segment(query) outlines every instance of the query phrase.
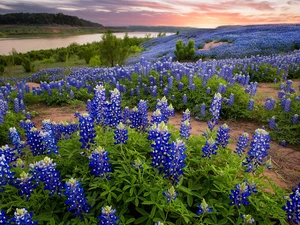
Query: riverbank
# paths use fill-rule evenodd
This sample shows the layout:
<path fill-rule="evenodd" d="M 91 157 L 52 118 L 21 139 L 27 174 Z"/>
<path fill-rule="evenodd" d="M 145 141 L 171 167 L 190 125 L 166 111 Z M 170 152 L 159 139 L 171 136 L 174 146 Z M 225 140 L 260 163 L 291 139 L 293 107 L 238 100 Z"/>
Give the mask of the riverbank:
<path fill-rule="evenodd" d="M 92 34 L 103 33 L 106 31 L 106 28 L 100 27 L 86 27 L 72 26 L 62 25 L 58 26 L 34 25 L 26 25 L 28 26 L 20 25 L 0 25 L 0 38 L 21 38 L 26 37 L 47 36 L 55 36 L 60 35 L 64 36 L 69 35 Z"/>

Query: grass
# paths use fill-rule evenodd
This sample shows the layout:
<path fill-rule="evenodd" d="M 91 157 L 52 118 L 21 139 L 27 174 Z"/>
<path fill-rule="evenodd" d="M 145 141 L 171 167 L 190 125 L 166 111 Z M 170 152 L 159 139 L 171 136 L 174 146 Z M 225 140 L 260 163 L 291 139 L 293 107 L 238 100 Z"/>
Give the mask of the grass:
<path fill-rule="evenodd" d="M 35 67 L 34 71 L 30 73 L 26 73 L 21 65 L 10 65 L 6 67 L 5 68 L 4 72 L 1 76 L 1 77 L 6 78 L 16 78 L 28 76 L 45 69 L 53 68 L 70 67 L 81 67 L 88 66 L 85 61 L 86 60 L 74 58 L 70 58 L 67 62 L 59 62 L 49 63 L 45 63 L 42 61 L 35 61 L 32 63 L 36 66 Z"/>

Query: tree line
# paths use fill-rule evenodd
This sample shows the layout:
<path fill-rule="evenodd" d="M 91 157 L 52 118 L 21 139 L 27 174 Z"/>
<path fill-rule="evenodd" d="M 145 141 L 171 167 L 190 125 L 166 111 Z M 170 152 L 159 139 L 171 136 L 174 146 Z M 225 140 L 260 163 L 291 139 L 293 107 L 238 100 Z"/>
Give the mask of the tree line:
<path fill-rule="evenodd" d="M 54 14 L 50 13 L 10 13 L 12 14 L 8 14 L 0 15 L 0 24 L 3 25 L 67 25 L 71 26 L 88 27 L 103 27 L 101 24 L 95 23 L 79 18 L 75 16 L 65 15 L 61 13 Z"/>

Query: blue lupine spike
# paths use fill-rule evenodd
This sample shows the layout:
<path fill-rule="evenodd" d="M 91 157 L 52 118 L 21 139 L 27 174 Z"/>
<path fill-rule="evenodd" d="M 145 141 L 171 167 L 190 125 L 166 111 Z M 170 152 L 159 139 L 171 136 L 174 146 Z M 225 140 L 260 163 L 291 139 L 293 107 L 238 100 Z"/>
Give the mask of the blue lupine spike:
<path fill-rule="evenodd" d="M 254 100 L 252 99 L 250 99 L 248 103 L 248 110 L 252 111 L 254 107 Z"/>
<path fill-rule="evenodd" d="M 217 146 L 221 146 L 220 145 L 224 148 L 228 145 L 228 141 L 230 137 L 229 134 L 230 129 L 228 125 L 226 124 L 222 124 L 224 125 L 220 126 L 219 130 L 217 132 L 216 142 Z"/>
<path fill-rule="evenodd" d="M 28 212 L 25 208 L 21 209 L 19 209 L 17 208 L 14 214 L 14 216 L 11 220 L 11 221 L 13 224 L 14 225 L 35 225 L 39 222 L 37 221 L 34 222 L 32 218 L 33 214 Z"/>
<path fill-rule="evenodd" d="M 274 116 L 270 118 L 269 125 L 270 129 L 276 129 L 276 125 L 275 116 Z"/>
<path fill-rule="evenodd" d="M 80 219 L 83 219 L 84 214 L 89 213 L 90 209 L 90 207 L 86 200 L 83 190 L 83 188 L 81 188 L 81 185 L 76 179 L 72 178 L 65 183 L 65 189 L 66 189 L 65 193 L 64 193 L 67 198 L 68 199 L 64 202 L 69 206 L 68 211 L 73 212 L 75 217 L 80 217 Z"/>
<path fill-rule="evenodd" d="M 115 143 L 113 144 L 126 144 L 126 142 L 128 139 L 128 131 L 122 122 L 121 121 L 114 132 L 115 136 L 114 134 Z"/>
<path fill-rule="evenodd" d="M 48 158 L 50 157 L 45 157 L 44 159 L 37 162 L 33 164 L 29 164 L 31 169 L 29 173 L 31 174 L 37 183 L 39 183 L 43 182 L 44 184 L 44 190 L 46 190 L 50 191 L 49 196 L 54 195 L 52 194 L 56 193 L 60 194 L 60 192 L 62 188 L 62 184 L 59 171 L 56 168 L 56 163 L 53 163 L 53 159 Z"/>
<path fill-rule="evenodd" d="M 90 148 L 91 144 L 94 144 L 94 140 L 96 135 L 95 132 L 96 132 L 94 128 L 94 122 L 92 118 L 87 114 L 85 113 L 80 116 L 79 119 L 80 137 L 81 135 L 80 142 L 82 143 L 81 148 Z"/>
<path fill-rule="evenodd" d="M 297 114 L 295 114 L 292 119 L 292 124 L 297 124 L 299 119 L 299 115 Z"/>
<path fill-rule="evenodd" d="M 24 194 L 27 200 L 31 195 L 31 194 L 36 187 L 38 186 L 38 182 L 36 182 L 35 178 L 31 175 L 23 171 L 20 176 L 20 178 L 17 178 L 17 182 L 16 186 L 20 189 L 20 194 L 22 197 Z"/>
<path fill-rule="evenodd" d="M 231 200 L 231 205 L 236 205 L 239 209 L 241 206 L 242 205 L 248 205 L 251 203 L 248 201 L 248 197 L 252 195 L 250 194 L 253 192 L 247 181 L 245 181 L 241 184 L 237 184 L 235 190 L 231 190 L 230 198 Z"/>
<path fill-rule="evenodd" d="M 239 138 L 237 143 L 237 147 L 235 151 L 233 152 L 236 153 L 241 157 L 242 155 L 245 151 L 245 150 L 248 146 L 248 144 L 250 141 L 248 133 L 243 133 Z"/>
<path fill-rule="evenodd" d="M 109 179 L 109 174 L 111 171 L 111 166 L 109 162 L 108 152 L 104 149 L 101 147 L 96 148 L 89 157 L 90 162 L 89 165 L 89 167 L 93 168 L 91 169 L 91 173 L 96 176 L 100 176 L 100 177 Z"/>
<path fill-rule="evenodd" d="M 289 196 L 287 200 L 286 205 L 281 208 L 286 212 L 288 218 L 288 221 L 291 222 L 291 221 L 296 224 L 299 224 L 300 222 L 300 182 L 296 188 L 292 190 L 292 192 Z"/>
<path fill-rule="evenodd" d="M 213 211 L 212 208 L 211 209 L 207 203 L 206 203 L 205 199 L 203 199 L 201 204 L 198 204 L 198 208 L 199 208 L 197 212 L 198 215 L 201 215 L 208 212 L 212 212 Z"/>
<path fill-rule="evenodd" d="M 187 140 L 189 138 L 190 134 L 190 130 L 192 129 L 191 126 L 189 119 L 184 120 L 186 121 L 181 122 L 180 129 L 180 136 Z"/>
<path fill-rule="evenodd" d="M 118 225 L 119 223 L 117 222 L 119 219 L 120 218 L 115 215 L 116 211 L 114 208 L 113 210 L 111 206 L 104 206 L 106 207 L 102 207 L 102 214 L 98 217 L 99 221 L 99 225 Z"/>
<path fill-rule="evenodd" d="M 6 158 L 4 154 L 0 154 L 0 178 L 1 176 L 0 183 L 0 192 L 4 191 L 7 184 L 12 184 L 14 179 L 14 175 L 15 173 L 11 171 L 11 167 L 12 168 L 9 164 L 9 163 L 6 159 Z"/>
<path fill-rule="evenodd" d="M 138 109 L 140 117 L 141 123 L 140 129 L 144 131 L 145 131 L 149 124 L 148 115 L 148 102 L 144 100 L 140 100 L 140 102 L 138 104 Z"/>
<path fill-rule="evenodd" d="M 240 215 L 243 219 L 243 223 L 246 224 L 254 224 L 255 222 L 254 218 L 250 215 L 246 214 L 248 215 L 241 214 Z"/>
<path fill-rule="evenodd" d="M 208 140 L 207 140 L 205 145 L 202 149 L 204 159 L 206 157 L 211 158 L 212 155 L 216 155 L 217 152 L 215 151 L 219 149 L 218 148 L 215 141 L 211 138 Z"/>
<path fill-rule="evenodd" d="M 0 224 L 3 225 L 9 225 L 10 224 L 9 221 L 8 217 L 7 217 L 5 212 L 2 208 L 2 210 L 0 210 Z"/>
<path fill-rule="evenodd" d="M 172 186 L 172 187 L 167 190 L 167 191 L 162 194 L 167 197 L 167 203 L 168 203 L 173 200 L 175 200 L 178 195 L 178 194 L 175 190 L 174 186 Z"/>

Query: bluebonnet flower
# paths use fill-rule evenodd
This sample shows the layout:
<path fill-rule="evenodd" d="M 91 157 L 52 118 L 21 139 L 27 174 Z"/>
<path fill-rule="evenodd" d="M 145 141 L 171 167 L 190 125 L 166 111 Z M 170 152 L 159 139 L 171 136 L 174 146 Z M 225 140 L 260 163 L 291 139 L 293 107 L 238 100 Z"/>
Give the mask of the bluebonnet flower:
<path fill-rule="evenodd" d="M 4 154 L 0 154 L 0 188 L 0 192 L 3 191 L 4 191 L 4 186 L 13 182 L 14 176 L 15 173 L 11 171 L 12 166 L 9 166 L 9 163 L 6 159 L 6 158 Z"/>
<path fill-rule="evenodd" d="M 19 112 L 20 111 L 19 104 L 19 100 L 20 99 L 16 98 L 14 100 L 14 112 Z"/>
<path fill-rule="evenodd" d="M 149 123 L 148 116 L 148 105 L 147 101 L 143 100 L 140 100 L 138 104 L 138 110 L 140 115 L 141 125 L 140 129 L 144 131 L 148 127 Z"/>
<path fill-rule="evenodd" d="M 290 98 L 286 99 L 284 106 L 284 112 L 286 112 L 286 113 L 291 111 L 291 103 L 292 103 Z"/>
<path fill-rule="evenodd" d="M 95 88 L 95 92 L 93 101 L 92 103 L 95 109 L 95 113 L 90 115 L 94 115 L 96 120 L 97 124 L 101 124 L 103 123 L 104 111 L 104 107 L 106 100 L 106 91 L 103 85 L 97 85 Z"/>
<path fill-rule="evenodd" d="M 114 128 L 121 122 L 122 118 L 121 101 L 121 96 L 119 90 L 115 88 L 113 91 L 110 91 L 111 97 L 111 112 L 112 110 L 111 118 L 112 116 L 110 126 Z"/>
<path fill-rule="evenodd" d="M 154 150 L 150 153 L 152 157 L 152 161 L 151 165 L 156 168 L 158 168 L 160 172 L 162 171 L 164 166 L 165 166 L 167 158 L 167 155 L 170 149 L 170 144 L 168 143 L 170 138 L 170 134 L 167 127 L 163 121 L 159 125 L 155 124 L 153 124 L 149 132 L 148 140 L 153 140 L 153 142 L 151 146 Z"/>
<path fill-rule="evenodd" d="M 202 103 L 200 107 L 200 115 L 202 118 L 206 116 L 206 107 L 205 103 Z"/>
<path fill-rule="evenodd" d="M 8 216 L 7 218 L 6 214 L 4 210 L 1 210 L 0 213 L 0 224 L 3 225 L 9 225 L 10 224 L 9 221 Z"/>
<path fill-rule="evenodd" d="M 37 221 L 34 222 L 32 218 L 33 214 L 28 212 L 25 208 L 21 209 L 18 209 L 17 207 L 15 214 L 14 212 L 14 216 L 11 220 L 11 223 L 12 221 L 14 225 L 35 225 L 39 222 Z"/>
<path fill-rule="evenodd" d="M 224 148 L 228 145 L 228 141 L 230 137 L 229 134 L 230 129 L 228 125 L 226 124 L 222 124 L 224 125 L 220 126 L 219 130 L 217 132 L 216 142 L 217 146 L 221 146 L 220 145 Z"/>
<path fill-rule="evenodd" d="M 179 182 L 179 176 L 184 174 L 183 173 L 182 169 L 186 166 L 184 162 L 184 161 L 186 157 L 185 150 L 186 150 L 185 143 L 181 140 L 177 139 L 176 142 L 171 143 L 171 147 L 168 152 L 168 156 L 166 157 L 166 161 L 164 165 L 164 171 L 166 175 L 166 177 L 169 177 L 172 181 L 173 185 Z"/>
<path fill-rule="evenodd" d="M 267 132 L 263 129 L 256 129 L 255 131 L 255 135 L 253 136 L 254 140 L 252 141 L 250 145 L 251 147 L 249 151 L 248 150 L 248 155 L 246 159 L 243 163 L 243 166 L 247 167 L 246 168 L 246 172 L 251 172 L 255 171 L 256 168 L 263 163 L 264 158 L 268 156 L 267 150 L 271 149 L 270 148 L 269 141 L 270 143 L 270 137 L 268 132 Z"/>
<path fill-rule="evenodd" d="M 23 171 L 20 176 L 20 178 L 17 178 L 17 182 L 16 186 L 20 189 L 20 194 L 21 196 L 25 195 L 27 200 L 31 195 L 31 194 L 33 191 L 38 185 L 38 184 L 35 180 L 35 178 L 31 175 L 30 174 Z"/>
<path fill-rule="evenodd" d="M 214 126 L 217 125 L 220 117 L 221 107 L 222 97 L 220 93 L 216 93 L 214 96 L 213 100 L 212 98 L 212 103 L 210 108 L 209 111 L 213 117 L 212 119 L 208 121 L 208 125 L 210 130 L 213 130 Z"/>
<path fill-rule="evenodd" d="M 156 110 L 155 110 L 151 116 L 152 118 L 151 123 L 155 123 L 158 124 L 162 122 L 162 114 L 160 110 L 158 109 Z"/>
<path fill-rule="evenodd" d="M 30 169 L 31 167 L 30 173 L 38 183 L 43 182 L 44 184 L 44 190 L 46 190 L 50 191 L 49 196 L 53 195 L 56 191 L 59 195 L 61 188 L 62 190 L 62 184 L 59 171 L 55 168 L 57 163 L 53 163 L 53 159 L 49 158 L 50 157 L 45 157 L 44 159 L 37 162 L 33 164 L 30 164 Z"/>
<path fill-rule="evenodd" d="M 230 198 L 232 202 L 231 201 L 231 205 L 236 205 L 239 209 L 243 203 L 243 205 L 247 205 L 251 203 L 248 201 L 248 197 L 251 196 L 252 193 L 256 193 L 258 191 L 255 189 L 255 185 L 254 187 L 250 186 L 248 182 L 246 181 L 245 181 L 241 184 L 237 184 L 235 190 L 231 190 Z"/>
<path fill-rule="evenodd" d="M 216 155 L 216 150 L 218 150 L 218 148 L 216 143 L 211 137 L 208 141 L 207 139 L 205 146 L 202 149 L 204 159 L 206 157 L 210 158 L 212 154 L 213 155 Z"/>
<path fill-rule="evenodd" d="M 130 111 L 129 107 L 126 106 L 124 109 L 123 114 L 123 123 L 127 125 L 131 124 L 130 123 Z"/>
<path fill-rule="evenodd" d="M 16 161 L 17 158 L 15 157 L 15 153 L 14 149 L 12 149 L 7 145 L 3 146 L 0 149 L 0 155 L 2 155 L 2 153 L 5 157 L 8 164 L 12 163 L 12 162 Z"/>
<path fill-rule="evenodd" d="M 98 217 L 99 221 L 99 225 L 117 225 L 120 223 L 116 222 L 120 219 L 115 215 L 116 211 L 114 208 L 113 210 L 111 206 L 104 206 L 106 207 L 102 207 L 102 214 Z"/>
<path fill-rule="evenodd" d="M 207 87 L 206 92 L 208 95 L 211 93 L 211 88 L 209 87 Z"/>
<path fill-rule="evenodd" d="M 121 121 L 114 132 L 115 136 L 114 135 L 115 143 L 113 144 L 126 144 L 126 142 L 128 139 L 128 131 L 122 122 Z"/>
<path fill-rule="evenodd" d="M 183 104 L 186 105 L 188 100 L 187 99 L 187 95 L 185 93 L 183 96 Z"/>
<path fill-rule="evenodd" d="M 29 132 L 27 136 L 28 139 L 27 142 L 29 146 L 33 156 L 42 155 L 44 154 L 45 150 L 45 144 L 44 146 L 43 141 L 39 131 L 34 127 L 32 127 Z"/>
<path fill-rule="evenodd" d="M 173 200 L 175 200 L 178 195 L 178 194 L 175 190 L 174 186 L 172 186 L 172 187 L 167 190 L 169 191 L 164 192 L 163 195 L 167 197 L 167 203 L 168 203 Z"/>
<path fill-rule="evenodd" d="M 139 129 L 141 125 L 141 119 L 139 111 L 137 107 L 134 107 L 132 110 L 130 117 L 130 121 L 131 123 L 130 127 L 132 128 Z"/>
<path fill-rule="evenodd" d="M 40 134 L 42 138 L 44 145 L 47 151 L 46 154 L 59 154 L 58 151 L 58 147 L 55 139 L 54 132 L 50 131 L 48 132 L 41 132 Z"/>
<path fill-rule="evenodd" d="M 190 113 L 189 109 L 186 109 L 183 113 L 182 120 L 180 121 L 184 122 L 186 120 L 190 120 Z"/>
<path fill-rule="evenodd" d="M 296 224 L 299 224 L 300 222 L 300 183 L 297 185 L 299 186 L 294 189 L 293 189 L 291 194 L 290 194 L 285 206 L 282 207 L 283 210 L 286 211 L 286 212 L 288 219 L 289 222 L 292 221 Z"/>
<path fill-rule="evenodd" d="M 142 169 L 142 165 L 144 164 L 140 159 L 136 159 L 135 161 L 134 159 L 134 164 L 131 165 L 136 169 Z"/>
<path fill-rule="evenodd" d="M 236 153 L 241 157 L 243 153 L 244 153 L 246 148 L 248 147 L 248 143 L 250 142 L 249 134 L 247 133 L 243 133 L 239 138 L 237 144 L 236 144 L 237 146 L 235 151 L 233 152 Z"/>
<path fill-rule="evenodd" d="M 111 172 L 111 166 L 109 162 L 108 152 L 104 149 L 101 147 L 96 148 L 89 157 L 90 162 L 89 165 L 92 169 L 91 168 L 91 173 L 95 176 L 100 176 L 103 178 L 109 178 L 109 174 L 107 173 Z"/>
<path fill-rule="evenodd" d="M 276 125 L 275 116 L 274 116 L 270 118 L 269 125 L 270 129 L 276 129 Z"/>
<path fill-rule="evenodd" d="M 83 192 L 83 188 L 81 188 L 81 185 L 76 179 L 72 178 L 65 183 L 65 189 L 66 189 L 65 193 L 64 193 L 67 198 L 68 199 L 64 202 L 69 206 L 68 210 L 72 212 L 74 212 L 74 216 L 76 217 L 79 216 L 82 220 L 83 218 L 83 214 L 88 213 L 89 213 L 90 209 L 90 207 L 87 202 L 85 196 Z"/>
<path fill-rule="evenodd" d="M 28 120 L 22 121 L 21 119 L 20 123 L 20 127 L 24 129 L 27 139 L 28 139 L 28 136 L 30 132 L 31 128 L 35 127 L 34 123 L 30 120 Z"/>
<path fill-rule="evenodd" d="M 169 117 L 174 115 L 174 109 L 171 104 L 168 107 L 168 103 L 166 98 L 165 96 L 160 100 L 158 100 L 156 106 L 156 111 L 158 108 L 161 112 L 162 116 L 162 120 L 166 123 L 168 122 L 169 118 Z"/>
<path fill-rule="evenodd" d="M 246 215 L 242 214 L 240 215 L 243 219 L 243 224 L 254 224 L 255 222 L 254 218 L 250 215 Z"/>
<path fill-rule="evenodd" d="M 292 119 L 292 124 L 297 124 L 299 119 L 299 115 L 297 114 L 295 114 Z"/>
<path fill-rule="evenodd" d="M 90 114 L 85 113 L 79 117 L 79 121 L 80 135 L 81 136 L 80 141 L 82 143 L 81 148 L 89 148 L 91 144 L 94 144 L 94 139 L 96 135 L 95 132 L 96 134 L 94 127 L 94 123 L 93 119 L 88 115 Z"/>
<path fill-rule="evenodd" d="M 212 212 L 213 211 L 212 208 L 211 209 L 207 203 L 206 202 L 204 198 L 201 203 L 202 204 L 198 204 L 198 208 L 199 208 L 197 212 L 198 215 L 201 215 L 208 212 Z"/>
<path fill-rule="evenodd" d="M 73 90 L 70 90 L 70 98 L 73 99 L 74 99 L 74 94 Z"/>
<path fill-rule="evenodd" d="M 281 140 L 279 144 L 284 147 L 288 146 L 287 145 L 286 141 L 284 140 L 282 140 L 282 142 Z"/>
<path fill-rule="evenodd" d="M 278 98 L 280 99 L 284 98 L 285 94 L 285 92 L 283 91 L 279 91 L 278 94 Z"/>
<path fill-rule="evenodd" d="M 230 106 L 232 106 L 234 103 L 234 95 L 232 92 L 229 97 L 228 104 Z"/>
<path fill-rule="evenodd" d="M 186 139 L 187 140 L 189 138 L 190 134 L 190 130 L 192 129 L 191 126 L 189 119 L 184 120 L 186 121 L 181 122 L 180 129 L 180 136 Z"/>
<path fill-rule="evenodd" d="M 250 99 L 248 103 L 248 110 L 252 111 L 254 107 L 254 99 Z"/>
<path fill-rule="evenodd" d="M 31 115 L 30 112 L 26 112 L 25 118 L 26 116 L 26 120 L 30 120 L 31 119 Z"/>
<path fill-rule="evenodd" d="M 158 221 L 157 223 L 154 223 L 154 225 L 166 225 L 162 222 Z"/>
<path fill-rule="evenodd" d="M 267 98 L 264 106 L 267 111 L 269 111 L 274 110 L 274 109 L 276 102 L 276 101 L 271 98 Z"/>

